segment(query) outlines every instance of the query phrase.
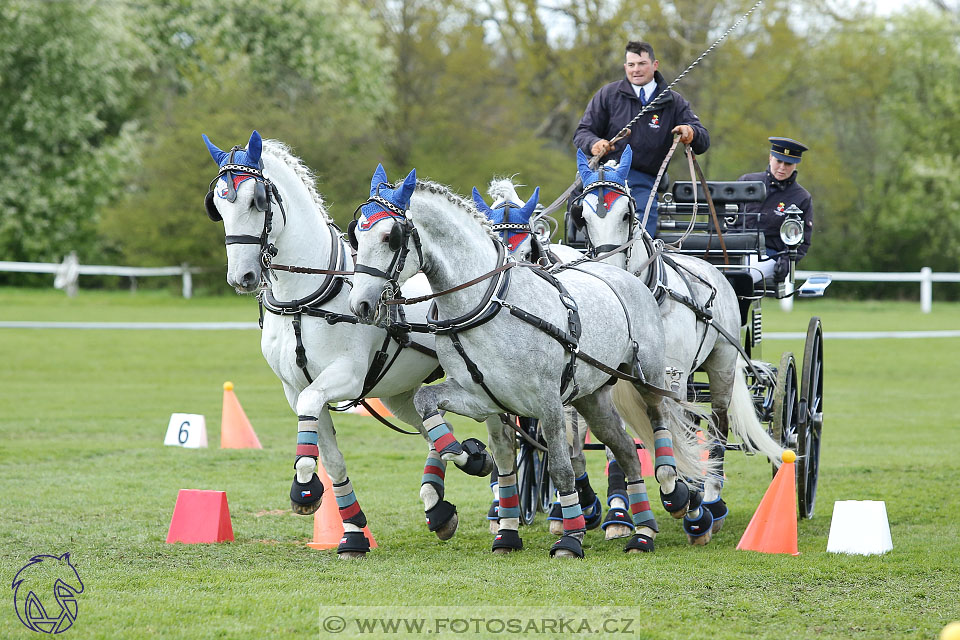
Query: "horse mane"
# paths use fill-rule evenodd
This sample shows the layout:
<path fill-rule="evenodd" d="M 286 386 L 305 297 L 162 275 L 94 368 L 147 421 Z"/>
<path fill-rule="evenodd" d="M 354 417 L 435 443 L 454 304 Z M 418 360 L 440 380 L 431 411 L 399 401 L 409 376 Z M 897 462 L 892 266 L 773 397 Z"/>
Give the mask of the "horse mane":
<path fill-rule="evenodd" d="M 302 160 L 293 154 L 288 145 L 276 139 L 264 139 L 263 144 L 263 151 L 282 161 L 291 168 L 304 185 L 316 205 L 323 219 L 327 222 L 331 221 L 323 200 L 316 186 L 316 177 L 312 170 L 304 164 Z"/>
<path fill-rule="evenodd" d="M 521 205 L 525 203 L 516 192 L 516 187 L 526 185 L 515 185 L 513 181 L 513 176 L 509 177 L 495 177 L 491 181 L 487 193 L 494 200 L 490 208 L 495 208 L 502 205 L 508 201 Z"/>
<path fill-rule="evenodd" d="M 497 234 L 493 231 L 492 224 L 488 218 L 481 212 L 476 207 L 472 202 L 460 196 L 454 192 L 448 187 L 431 181 L 418 179 L 416 189 L 426 191 L 433 194 L 444 196 L 448 201 L 469 213 L 472 217 L 486 232 L 488 236 L 495 240 L 499 241 Z"/>

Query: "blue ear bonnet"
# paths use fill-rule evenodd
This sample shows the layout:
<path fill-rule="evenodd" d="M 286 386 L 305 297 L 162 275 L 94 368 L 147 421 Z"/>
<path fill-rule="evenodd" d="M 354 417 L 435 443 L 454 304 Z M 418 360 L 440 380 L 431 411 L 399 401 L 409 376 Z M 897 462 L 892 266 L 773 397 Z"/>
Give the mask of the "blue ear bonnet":
<path fill-rule="evenodd" d="M 626 188 L 628 175 L 632 161 L 632 150 L 630 146 L 627 146 L 622 154 L 617 169 L 603 168 L 603 181 L 612 182 L 622 185 Z M 594 170 L 589 167 L 588 159 L 580 149 L 577 149 L 577 168 L 583 184 L 585 188 L 591 184 L 600 180 L 601 169 Z"/>
<path fill-rule="evenodd" d="M 395 185 L 389 184 L 384 168 L 379 164 L 371 180 L 370 193 L 371 200 L 361 205 L 359 210 L 361 215 L 358 225 L 361 230 L 368 230 L 377 222 L 386 218 L 405 219 L 404 213 L 409 207 L 411 197 L 416 185 L 416 169 L 411 171 L 402 183 Z M 373 198 L 383 199 L 393 207 L 388 207 Z"/>
<path fill-rule="evenodd" d="M 522 207 L 507 202 L 496 208 L 491 208 L 485 201 L 475 186 L 472 193 L 474 202 L 478 209 L 495 225 L 507 224 L 512 225 L 524 225 L 529 229 L 529 223 L 539 201 L 539 186 L 535 189 L 530 199 Z M 509 251 L 515 251 L 520 244 L 524 241 L 529 234 L 529 230 L 509 229 L 496 230 Z"/>
<path fill-rule="evenodd" d="M 260 134 L 254 130 L 247 144 L 246 148 L 233 151 L 233 156 L 231 160 L 231 151 L 224 151 L 220 149 L 209 140 L 205 133 L 201 135 L 213 159 L 222 167 L 226 164 L 230 164 L 243 165 L 255 169 L 262 170 L 262 140 Z"/>

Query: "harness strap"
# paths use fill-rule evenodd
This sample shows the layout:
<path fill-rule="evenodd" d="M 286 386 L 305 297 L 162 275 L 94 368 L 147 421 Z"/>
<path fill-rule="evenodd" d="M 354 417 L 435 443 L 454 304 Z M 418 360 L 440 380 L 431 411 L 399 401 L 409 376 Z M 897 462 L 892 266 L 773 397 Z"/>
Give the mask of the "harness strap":
<path fill-rule="evenodd" d="M 384 300 L 383 303 L 389 305 L 410 305 L 433 299 L 451 293 L 470 287 L 516 266 L 518 263 L 511 261 L 500 266 L 495 269 L 469 281 L 448 289 L 426 295 L 413 298 L 406 298 L 400 297 Z M 371 273 L 371 275 L 379 275 L 371 272 L 376 269 L 365 267 L 368 271 L 361 271 L 359 267 L 363 265 L 357 265 L 357 272 Z"/>
<path fill-rule="evenodd" d="M 467 355 L 464 349 L 457 332 L 451 332 L 450 337 L 454 348 L 460 356 L 468 370 L 474 383 L 478 384 L 491 399 L 503 412 L 516 415 L 515 411 L 506 407 L 492 392 L 485 383 L 483 375 L 475 363 Z"/>
<path fill-rule="evenodd" d="M 295 349 L 296 359 L 295 363 L 303 372 L 309 384 L 313 384 L 313 379 L 309 373 L 307 366 L 307 360 L 304 346 L 302 340 L 301 321 L 302 317 L 300 313 L 296 313 L 292 325 L 296 341 L 296 345 Z"/>

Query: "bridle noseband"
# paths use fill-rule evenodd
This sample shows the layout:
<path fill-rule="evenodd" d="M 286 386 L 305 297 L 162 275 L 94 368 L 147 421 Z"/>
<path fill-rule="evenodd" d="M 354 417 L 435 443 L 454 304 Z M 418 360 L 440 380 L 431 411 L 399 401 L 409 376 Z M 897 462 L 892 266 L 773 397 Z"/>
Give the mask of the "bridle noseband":
<path fill-rule="evenodd" d="M 407 211 L 378 195 L 382 184 L 377 186 L 377 193 L 372 195 L 357 207 L 354 213 L 354 218 L 349 225 L 347 234 L 349 242 L 354 251 L 358 250 L 358 242 L 356 234 L 358 223 L 357 216 L 365 205 L 374 204 L 382 207 L 395 221 L 389 233 L 388 247 L 395 254 L 385 271 L 357 262 L 354 266 L 354 272 L 375 276 L 386 280 L 383 291 L 383 300 L 392 297 L 399 289 L 399 278 L 404 268 L 410 249 L 409 242 L 412 237 L 421 269 L 423 265 L 423 258 L 421 242 L 416 228 L 406 215 Z"/>
<path fill-rule="evenodd" d="M 222 177 L 227 185 L 227 192 L 224 197 L 230 202 L 235 202 L 237 197 L 236 186 L 236 178 L 245 176 L 255 180 L 253 204 L 259 211 L 264 213 L 264 223 L 260 236 L 245 235 L 225 235 L 225 245 L 240 244 L 255 244 L 260 246 L 260 262 L 263 268 L 269 272 L 271 261 L 278 251 L 275 245 L 269 242 L 269 235 L 272 231 L 273 209 L 272 204 L 274 199 L 279 206 L 285 225 L 286 216 L 281 197 L 276 185 L 263 175 L 262 160 L 258 169 L 246 165 L 233 163 L 235 152 L 245 149 L 235 145 L 231 150 L 228 162 L 220 167 L 220 171 L 212 181 L 205 199 L 205 207 L 208 217 L 215 222 L 221 222 L 222 218 L 214 203 L 216 184 Z"/>

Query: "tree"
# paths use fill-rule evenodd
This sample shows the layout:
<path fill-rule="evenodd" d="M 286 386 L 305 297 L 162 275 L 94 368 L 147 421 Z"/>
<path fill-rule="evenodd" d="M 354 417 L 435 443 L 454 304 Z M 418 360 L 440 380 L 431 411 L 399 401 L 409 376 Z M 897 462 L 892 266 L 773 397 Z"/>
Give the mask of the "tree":
<path fill-rule="evenodd" d="M 130 122 L 144 84 L 137 74 L 148 54 L 127 30 L 123 15 L 114 15 L 100 3 L 55 3 L 12 0 L 0 6 L 0 134 L 4 153 L 0 158 L 0 253 L 8 260 L 56 261 L 71 250 L 76 250 L 83 261 L 96 255 L 97 210 L 118 195 L 128 166 L 136 157 L 137 127 Z"/>

